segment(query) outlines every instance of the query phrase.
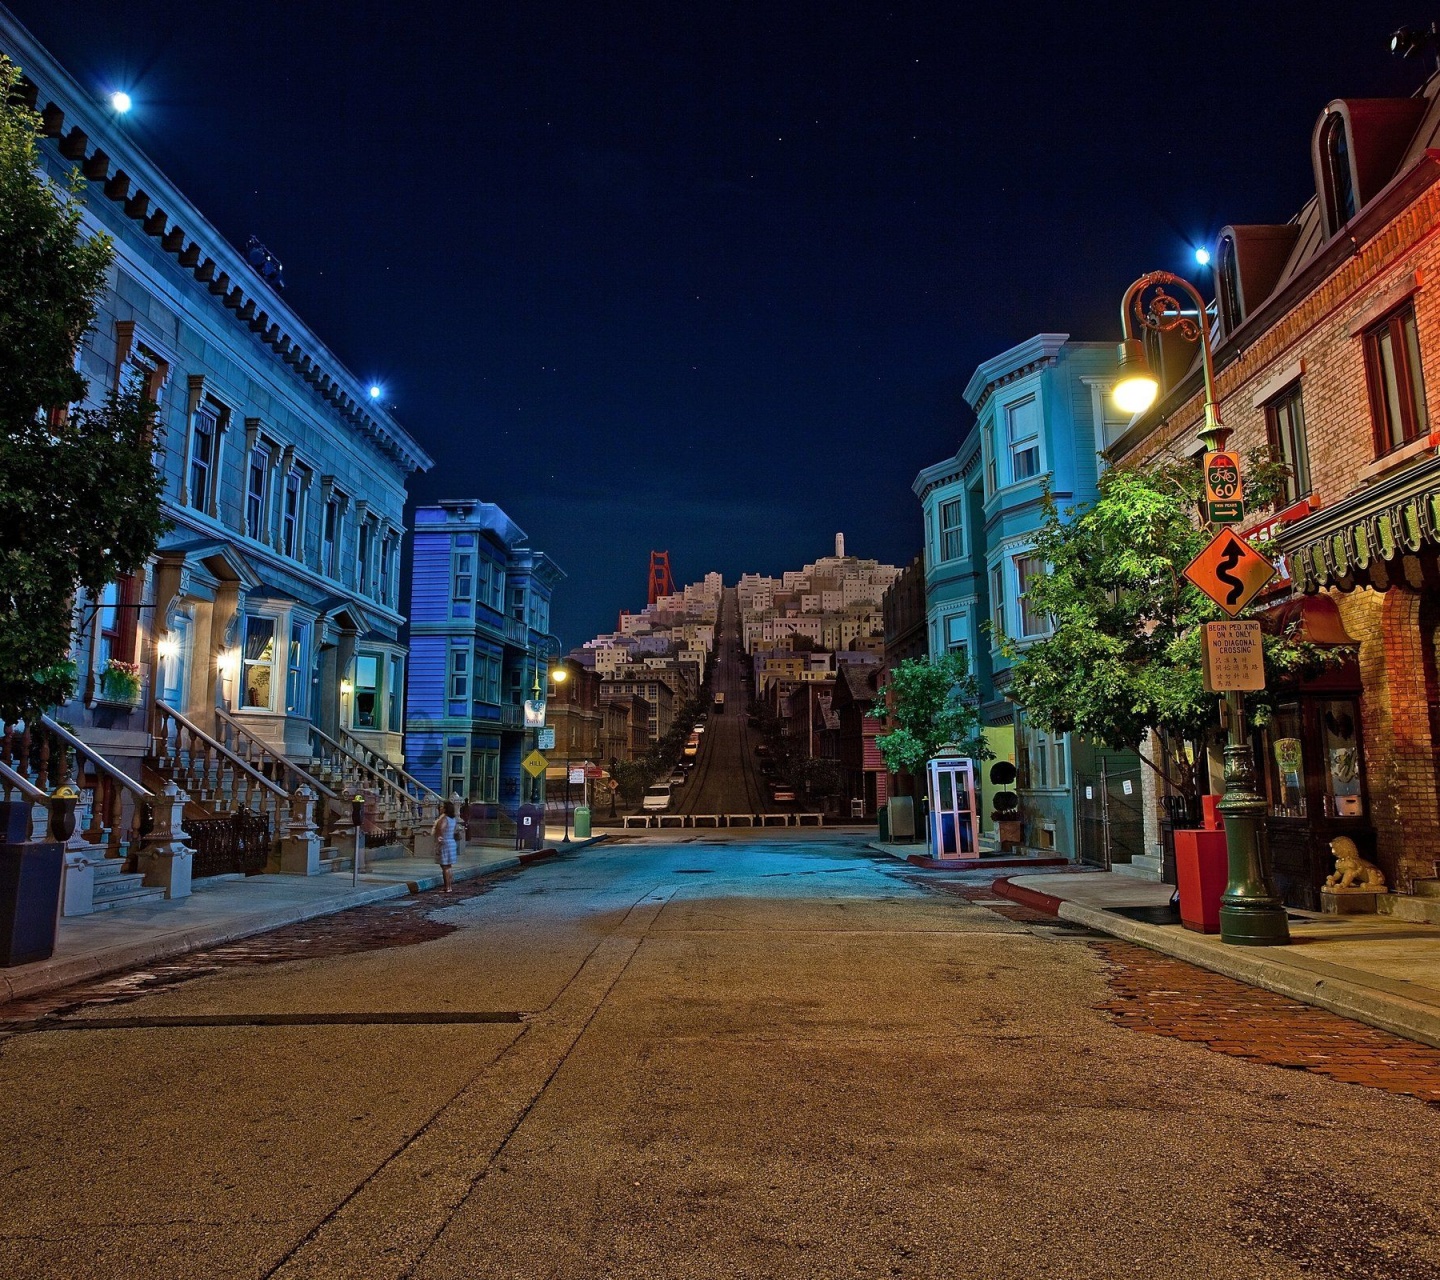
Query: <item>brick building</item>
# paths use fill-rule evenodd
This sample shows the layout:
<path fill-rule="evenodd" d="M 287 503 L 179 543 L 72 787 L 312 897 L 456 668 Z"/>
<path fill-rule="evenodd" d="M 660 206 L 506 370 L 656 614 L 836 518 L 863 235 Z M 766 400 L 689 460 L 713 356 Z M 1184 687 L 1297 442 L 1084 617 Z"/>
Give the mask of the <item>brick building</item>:
<path fill-rule="evenodd" d="M 1268 599 L 1271 625 L 1293 621 L 1317 639 L 1353 639 L 1352 656 L 1319 679 L 1275 687 L 1276 716 L 1254 742 L 1270 814 L 1266 825 L 1277 884 L 1290 904 L 1314 907 L 1323 878 L 1333 865 L 1327 844 L 1337 835 L 1350 835 L 1403 892 L 1435 877 L 1440 848 L 1440 702 L 1435 649 L 1440 613 L 1440 435 L 1431 426 L 1427 398 L 1440 383 L 1440 306 L 1431 283 L 1440 267 L 1440 103 L 1434 79 L 1420 94 L 1401 100 L 1334 100 L 1319 114 L 1310 150 L 1317 194 L 1284 226 L 1227 225 L 1213 250 L 1216 300 L 1212 320 L 1221 415 L 1241 453 L 1266 443 L 1294 472 L 1281 510 L 1252 513 L 1252 531 L 1273 533 L 1283 554 L 1282 572 Z M 1202 413 L 1200 370 L 1175 361 L 1176 351 L 1155 349 L 1161 368 L 1172 372 L 1155 407 L 1132 423 L 1109 452 L 1120 463 L 1194 455 Z"/>

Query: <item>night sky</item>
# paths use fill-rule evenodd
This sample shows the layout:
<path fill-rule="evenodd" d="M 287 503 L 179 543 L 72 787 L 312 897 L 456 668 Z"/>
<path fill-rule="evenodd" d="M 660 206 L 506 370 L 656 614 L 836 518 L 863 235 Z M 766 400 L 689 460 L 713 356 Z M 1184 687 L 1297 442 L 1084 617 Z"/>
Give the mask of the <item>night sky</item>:
<path fill-rule="evenodd" d="M 614 625 L 617 608 L 643 605 L 648 550 L 668 547 L 679 583 L 717 570 L 777 572 L 827 553 L 841 528 L 851 553 L 903 564 L 920 549 L 919 508 L 908 488 L 917 469 L 952 453 L 970 419 L 959 394 L 978 362 L 1041 330 L 1116 341 L 1118 298 L 1132 278 L 1155 267 L 1195 272 L 1190 252 L 1227 222 L 1288 221 L 1311 192 L 1309 132 L 1329 98 L 1409 94 L 1427 66 L 1388 54 L 1389 31 L 1433 13 L 1384 3 L 1090 5 L 794 3 L 205 3 L 201 0 L 10 0 L 13 11 L 83 83 L 134 94 L 128 129 L 235 245 L 256 233 L 285 264 L 288 300 L 360 377 L 382 381 L 398 416 L 438 461 L 410 485 L 414 499 L 469 495 L 499 503 L 567 572 L 554 619 L 567 647 Z"/>

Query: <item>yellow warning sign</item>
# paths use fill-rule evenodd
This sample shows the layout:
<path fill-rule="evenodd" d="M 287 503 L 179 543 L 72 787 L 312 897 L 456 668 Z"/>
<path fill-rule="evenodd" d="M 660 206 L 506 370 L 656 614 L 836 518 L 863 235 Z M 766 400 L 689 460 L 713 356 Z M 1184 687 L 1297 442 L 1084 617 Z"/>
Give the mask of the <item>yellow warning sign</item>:
<path fill-rule="evenodd" d="M 1226 528 L 1217 534 L 1184 571 L 1184 576 L 1214 601 L 1232 617 L 1237 616 L 1254 598 L 1276 573 L 1274 565 L 1236 533 Z"/>
<path fill-rule="evenodd" d="M 548 759 L 538 751 L 532 751 L 522 762 L 522 768 L 533 777 L 538 777 L 547 769 Z"/>

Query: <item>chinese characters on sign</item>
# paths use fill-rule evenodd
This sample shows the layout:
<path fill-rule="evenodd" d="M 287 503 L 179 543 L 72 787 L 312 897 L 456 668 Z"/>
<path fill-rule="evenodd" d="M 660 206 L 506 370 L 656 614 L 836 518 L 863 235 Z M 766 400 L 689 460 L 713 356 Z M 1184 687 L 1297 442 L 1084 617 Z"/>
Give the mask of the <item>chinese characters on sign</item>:
<path fill-rule="evenodd" d="M 1205 689 L 1211 692 L 1247 691 L 1259 690 L 1265 688 L 1265 677 L 1260 623 L 1254 620 L 1206 623 L 1204 628 L 1202 658 Z"/>

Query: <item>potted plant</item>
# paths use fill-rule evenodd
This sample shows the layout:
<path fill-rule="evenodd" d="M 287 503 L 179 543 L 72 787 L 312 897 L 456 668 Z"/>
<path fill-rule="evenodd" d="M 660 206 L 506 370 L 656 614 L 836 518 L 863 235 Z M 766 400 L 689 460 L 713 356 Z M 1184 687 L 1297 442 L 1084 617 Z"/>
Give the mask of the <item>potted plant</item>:
<path fill-rule="evenodd" d="M 135 705 L 139 699 L 141 680 L 139 664 L 110 658 L 100 672 L 101 697 L 106 701 L 128 705 Z"/>

